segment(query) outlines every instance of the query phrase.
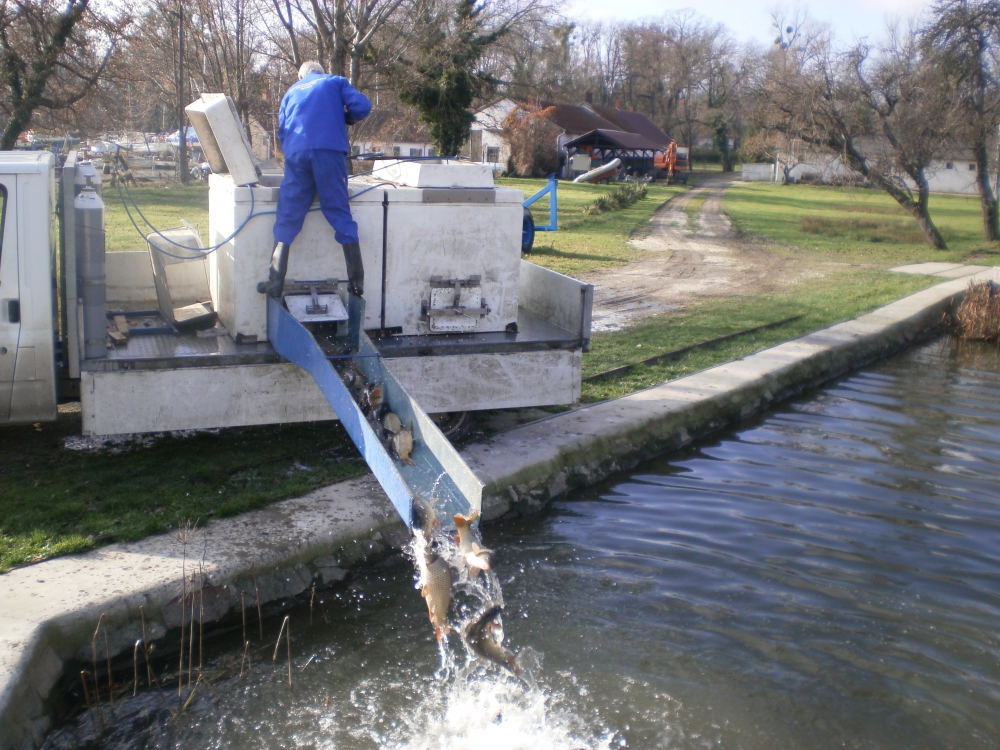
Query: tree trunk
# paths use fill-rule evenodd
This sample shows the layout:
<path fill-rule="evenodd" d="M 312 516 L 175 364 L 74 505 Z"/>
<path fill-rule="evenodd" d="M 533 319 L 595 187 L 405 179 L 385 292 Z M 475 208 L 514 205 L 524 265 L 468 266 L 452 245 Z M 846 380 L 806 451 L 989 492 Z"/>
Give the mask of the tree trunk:
<path fill-rule="evenodd" d="M 35 104 L 22 102 L 20 106 L 15 107 L 8 121 L 3 133 L 2 139 L 0 139 L 0 150 L 12 150 L 16 144 L 18 136 L 27 129 L 30 124 L 33 112 L 35 108 Z"/>
<path fill-rule="evenodd" d="M 993 192 L 990 181 L 988 153 L 986 140 L 982 139 L 976 146 L 975 151 L 977 174 L 976 178 L 982 211 L 985 239 L 990 242 L 1000 241 L 1000 211 L 998 211 L 998 202 Z"/>
<path fill-rule="evenodd" d="M 352 47 L 350 56 L 349 83 L 357 89 L 360 72 L 360 59 L 362 51 L 353 46 Z"/>
<path fill-rule="evenodd" d="M 947 249 L 946 243 L 930 217 L 928 207 L 929 191 L 925 183 L 918 191 L 918 201 L 914 202 L 904 195 L 909 206 L 901 202 L 904 208 L 908 208 L 916 220 L 929 244 L 936 249 L 943 250 Z"/>
<path fill-rule="evenodd" d="M 923 168 L 908 175 L 918 186 L 918 199 L 914 202 L 909 193 L 879 171 L 871 169 L 867 162 L 858 150 L 852 138 L 841 133 L 844 154 L 850 166 L 867 178 L 877 187 L 887 192 L 902 207 L 915 218 L 929 245 L 940 250 L 948 249 L 946 243 L 931 219 L 928 208 L 929 188 Z M 836 146 L 835 142 L 828 145 Z"/>

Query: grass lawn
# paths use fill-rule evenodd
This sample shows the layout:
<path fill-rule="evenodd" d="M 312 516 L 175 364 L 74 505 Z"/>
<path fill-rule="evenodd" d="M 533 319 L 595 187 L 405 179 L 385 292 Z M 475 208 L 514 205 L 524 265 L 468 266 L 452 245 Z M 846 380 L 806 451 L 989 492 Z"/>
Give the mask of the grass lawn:
<path fill-rule="evenodd" d="M 203 183 L 185 186 L 178 183 L 167 182 L 154 186 L 129 186 L 129 190 L 142 213 L 158 231 L 180 226 L 182 219 L 198 227 L 204 241 L 208 242 L 208 187 Z M 106 247 L 108 252 L 135 250 L 147 251 L 146 243 L 129 220 L 117 189 L 105 183 L 104 194 L 106 209 Z M 133 219 L 145 233 L 151 231 L 129 202 Z M 123 192 L 127 202 L 129 197 Z"/>
<path fill-rule="evenodd" d="M 81 434 L 80 414 L 63 415 L 54 423 L 0 428 L 0 489 L 4 511 L 0 526 L 0 571 L 47 557 L 82 551 L 112 541 L 131 540 L 177 528 L 184 519 L 203 524 L 208 520 L 256 508 L 365 471 L 365 463 L 338 422 L 222 430 L 179 439 L 164 437 L 150 446 L 126 446 L 124 450 L 75 451 L 62 448 L 63 438 Z"/>
<path fill-rule="evenodd" d="M 948 244 L 948 250 L 938 251 L 927 245 L 914 219 L 884 192 L 866 189 L 736 182 L 723 196 L 723 209 L 742 230 L 774 240 L 776 251 L 787 255 L 845 262 L 891 266 L 921 261 L 976 262 L 988 264 L 1000 261 L 1000 247 L 990 245 L 984 241 L 978 196 L 931 195 L 930 214 Z"/>
<path fill-rule="evenodd" d="M 931 199 L 931 215 L 950 246 L 945 252 L 936 250 L 925 244 L 914 220 L 884 193 L 865 189 L 736 182 L 723 196 L 723 208 L 739 230 L 765 239 L 774 253 L 836 265 L 821 278 L 803 281 L 777 294 L 724 298 L 703 302 L 684 311 L 650 318 L 618 333 L 594 335 L 591 353 L 584 358 L 584 375 L 590 375 L 733 332 L 797 315 L 802 318 L 783 326 L 726 342 L 713 349 L 695 351 L 678 360 L 639 368 L 625 375 L 583 384 L 583 400 L 589 402 L 615 397 L 727 361 L 869 311 L 915 291 L 939 283 L 940 279 L 887 272 L 891 266 L 930 260 L 990 264 L 1000 262 L 1000 247 L 983 241 L 978 197 L 933 195 Z M 689 226 L 700 207 L 697 196 L 688 203 Z"/>
<path fill-rule="evenodd" d="M 610 185 L 575 184 L 561 181 L 558 187 L 558 232 L 536 233 L 534 248 L 530 256 L 530 261 L 567 275 L 579 274 L 626 263 L 639 257 L 643 253 L 627 243 L 634 230 L 643 226 L 658 208 L 668 199 L 687 190 L 685 186 L 649 185 L 646 198 L 624 209 L 593 215 L 584 214 L 583 209 L 597 197 L 610 193 L 614 188 Z M 526 198 L 545 186 L 546 181 L 539 179 L 504 179 L 497 180 L 498 184 L 523 190 Z M 548 195 L 530 207 L 537 224 L 547 224 L 549 216 Z"/>
<path fill-rule="evenodd" d="M 582 383 L 582 401 L 586 403 L 617 397 L 741 357 L 815 330 L 859 315 L 941 281 L 928 277 L 891 273 L 881 270 L 846 270 L 803 282 L 778 294 L 719 298 L 693 306 L 682 312 L 648 318 L 620 332 L 593 335 L 590 353 L 584 356 L 584 377 L 738 331 L 796 316 L 801 318 L 785 325 L 726 341 L 713 348 L 693 351 L 677 360 L 637 368 L 626 374 Z"/>

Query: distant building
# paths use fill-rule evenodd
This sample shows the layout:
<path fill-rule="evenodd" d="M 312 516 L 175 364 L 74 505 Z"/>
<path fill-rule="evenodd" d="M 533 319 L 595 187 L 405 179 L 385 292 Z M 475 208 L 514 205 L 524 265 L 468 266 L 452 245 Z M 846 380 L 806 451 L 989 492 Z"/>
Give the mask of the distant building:
<path fill-rule="evenodd" d="M 635 162 L 645 171 L 652 168 L 652 154 L 666 149 L 673 139 L 642 114 L 609 106 L 595 105 L 589 102 L 579 105 L 555 104 L 550 102 L 519 100 L 504 98 L 477 111 L 465 154 L 473 161 L 493 164 L 497 170 L 505 168 L 510 155 L 510 147 L 503 135 L 503 124 L 508 116 L 519 104 L 535 110 L 546 110 L 548 118 L 561 130 L 555 144 L 560 156 L 561 169 L 559 176 L 567 179 L 581 172 L 583 160 L 571 158 L 581 149 L 566 145 L 585 136 L 591 136 L 587 139 L 588 149 L 596 144 L 605 146 L 607 150 L 622 149 L 633 154 Z M 604 157 L 597 156 L 598 163 Z"/>
<path fill-rule="evenodd" d="M 776 182 L 835 184 L 846 182 L 865 182 L 864 178 L 845 163 L 838 155 L 827 149 L 816 147 L 794 139 L 788 147 L 779 151 L 775 162 L 774 178 Z M 978 193 L 975 161 L 971 150 L 960 146 L 942 148 L 925 171 L 931 192 L 951 194 L 974 195 Z M 872 137 L 859 142 L 859 150 L 866 159 L 891 159 L 890 148 L 882 140 Z M 911 179 L 903 175 L 902 180 L 910 189 L 916 188 Z"/>
<path fill-rule="evenodd" d="M 367 118 L 349 129 L 352 154 L 383 153 L 388 156 L 415 157 L 437 156 L 436 150 L 426 126 L 417 119 L 415 111 L 409 109 L 389 110 L 373 110 Z"/>

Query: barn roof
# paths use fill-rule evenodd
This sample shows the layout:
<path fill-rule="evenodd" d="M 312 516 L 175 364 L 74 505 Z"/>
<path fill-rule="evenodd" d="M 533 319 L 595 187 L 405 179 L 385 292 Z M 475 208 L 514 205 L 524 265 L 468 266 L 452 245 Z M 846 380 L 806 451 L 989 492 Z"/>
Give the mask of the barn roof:
<path fill-rule="evenodd" d="M 611 149 L 635 151 L 661 151 L 665 149 L 664 145 L 659 144 L 640 134 L 611 129 L 595 129 L 564 144 L 568 148 L 592 147 L 602 149 Z"/>
<path fill-rule="evenodd" d="M 657 144 L 659 148 L 666 148 L 672 141 L 671 137 L 664 132 L 645 116 L 640 113 L 620 109 L 616 107 L 588 104 L 585 106 L 594 111 L 598 115 L 616 125 L 616 129 L 645 136 L 650 141 Z"/>

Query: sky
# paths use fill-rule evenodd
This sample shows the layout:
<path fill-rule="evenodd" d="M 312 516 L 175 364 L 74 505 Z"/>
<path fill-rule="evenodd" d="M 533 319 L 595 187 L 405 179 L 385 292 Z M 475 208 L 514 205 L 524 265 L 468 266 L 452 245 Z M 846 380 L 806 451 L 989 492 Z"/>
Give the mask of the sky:
<path fill-rule="evenodd" d="M 788 10 L 801 9 L 806 11 L 811 19 L 828 23 L 832 26 L 837 39 L 843 42 L 851 42 L 866 35 L 872 42 L 879 36 L 885 27 L 887 17 L 902 20 L 918 15 L 930 5 L 930 0 L 828 0 L 817 2 L 782 3 L 777 0 L 657 0 L 566 0 L 566 15 L 572 20 L 636 20 L 657 16 L 687 8 L 712 21 L 724 23 L 740 42 L 755 39 L 762 43 L 772 44 L 777 34 L 771 24 L 771 11 L 781 6 Z"/>

